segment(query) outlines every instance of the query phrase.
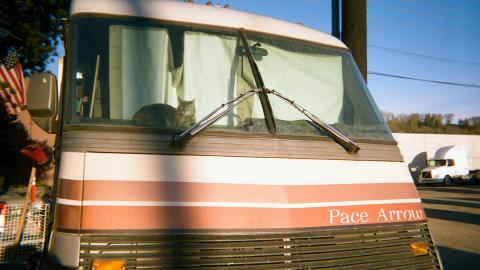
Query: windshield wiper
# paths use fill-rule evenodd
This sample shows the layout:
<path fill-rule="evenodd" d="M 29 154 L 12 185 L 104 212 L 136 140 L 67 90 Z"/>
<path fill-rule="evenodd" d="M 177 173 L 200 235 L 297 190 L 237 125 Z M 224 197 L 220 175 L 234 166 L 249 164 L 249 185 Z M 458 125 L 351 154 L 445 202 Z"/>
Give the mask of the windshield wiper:
<path fill-rule="evenodd" d="M 315 115 L 304 108 L 290 99 L 284 96 L 278 92 L 270 89 L 266 89 L 266 93 L 273 94 L 284 100 L 286 102 L 299 111 L 312 121 L 318 127 L 328 134 L 327 135 L 344 148 L 347 152 L 352 154 L 356 153 L 360 150 L 359 146 L 345 135 L 333 127 L 323 121 Z"/>
<path fill-rule="evenodd" d="M 293 101 L 274 90 L 268 89 L 254 89 L 240 95 L 234 99 L 221 105 L 189 129 L 173 137 L 172 145 L 176 147 L 182 147 L 192 138 L 228 113 L 235 107 L 246 100 L 253 95 L 263 92 L 267 94 L 273 94 L 279 97 L 306 116 L 308 118 L 318 127 L 328 134 L 327 135 L 340 145 L 349 153 L 356 153 L 360 150 L 359 146 L 345 135 L 320 119 L 312 113 Z"/>
<path fill-rule="evenodd" d="M 254 89 L 240 95 L 232 100 L 220 105 L 220 106 L 203 118 L 190 128 L 183 132 L 179 134 L 174 136 L 172 142 L 172 146 L 177 147 L 183 147 L 189 140 L 202 131 L 221 118 L 229 112 L 235 107 L 246 100 L 250 97 L 264 90 L 260 89 Z"/>
<path fill-rule="evenodd" d="M 259 88 L 258 94 L 262 108 L 265 118 L 267 128 L 269 133 L 273 135 L 276 133 L 276 127 L 270 102 L 269 101 L 266 89 L 262 78 L 257 65 L 253 58 L 253 54 L 252 53 L 245 34 L 242 28 L 239 31 L 242 44 L 245 49 L 245 52 L 247 57 L 254 76 L 255 83 L 257 88 Z"/>
<path fill-rule="evenodd" d="M 177 147 L 182 147 L 192 138 L 232 110 L 235 107 L 253 95 L 258 94 L 262 107 L 265 118 L 267 128 L 270 134 L 274 135 L 276 131 L 276 127 L 271 106 L 268 98 L 268 94 L 273 94 L 279 97 L 302 113 L 313 122 L 316 126 L 322 130 L 331 138 L 345 149 L 350 154 L 356 153 L 361 149 L 358 145 L 342 133 L 326 123 L 304 108 L 293 101 L 274 90 L 267 89 L 265 86 L 257 65 L 254 59 L 243 29 L 239 30 L 242 43 L 254 76 L 255 81 L 257 88 L 240 95 L 236 98 L 221 105 L 189 129 L 173 137 L 172 142 L 172 146 Z"/>

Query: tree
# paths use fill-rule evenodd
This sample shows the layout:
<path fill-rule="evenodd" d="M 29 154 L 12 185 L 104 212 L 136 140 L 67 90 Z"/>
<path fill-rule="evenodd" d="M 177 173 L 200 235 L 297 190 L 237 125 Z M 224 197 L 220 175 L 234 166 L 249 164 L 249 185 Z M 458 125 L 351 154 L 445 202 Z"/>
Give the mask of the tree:
<path fill-rule="evenodd" d="M 27 74 L 31 72 L 43 71 L 48 59 L 55 54 L 55 50 L 61 36 L 62 17 L 67 17 L 70 1 L 66 0 L 12 0 L 0 5 L 0 57 L 4 57 L 10 49 L 15 49 L 19 55 L 20 61 Z"/>
<path fill-rule="evenodd" d="M 404 114 L 397 115 L 387 112 L 382 112 L 392 132 L 419 133 L 428 133 L 451 134 L 473 134 L 480 135 L 480 117 L 473 117 L 469 119 L 459 119 L 457 124 L 453 123 L 454 114 L 449 113 L 444 115 L 432 113 L 423 114 L 413 113 L 408 115 Z"/>
<path fill-rule="evenodd" d="M 463 119 L 459 119 L 458 122 L 458 126 L 463 129 L 468 129 L 469 127 L 469 122 L 467 118 Z"/>
<path fill-rule="evenodd" d="M 453 113 L 449 113 L 444 115 L 445 119 L 446 126 L 447 125 L 452 125 L 453 123 L 454 114 Z"/>

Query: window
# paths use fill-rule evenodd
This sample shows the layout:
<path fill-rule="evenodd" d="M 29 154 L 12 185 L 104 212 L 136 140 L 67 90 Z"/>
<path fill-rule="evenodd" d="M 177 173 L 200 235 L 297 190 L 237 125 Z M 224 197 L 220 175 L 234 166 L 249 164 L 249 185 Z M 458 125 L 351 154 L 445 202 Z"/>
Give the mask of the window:
<path fill-rule="evenodd" d="M 257 88 L 252 71 L 238 32 L 234 30 L 213 30 L 190 26 L 172 25 L 145 20 L 86 17 L 78 17 L 73 20 L 72 68 L 70 74 L 72 81 L 67 101 L 67 125 L 108 126 L 163 129 L 167 132 L 176 132 L 187 129 L 221 105 L 244 93 Z M 248 41 L 266 87 L 277 91 L 302 106 L 326 122 L 352 138 L 389 140 L 393 139 L 357 70 L 350 53 L 346 51 L 284 38 L 276 38 L 246 32 Z M 213 124 L 209 129 L 227 132 L 268 133 L 259 97 L 255 95 L 237 106 L 224 117 Z M 324 135 L 309 119 L 276 96 L 269 95 L 278 135 L 319 136 Z"/>

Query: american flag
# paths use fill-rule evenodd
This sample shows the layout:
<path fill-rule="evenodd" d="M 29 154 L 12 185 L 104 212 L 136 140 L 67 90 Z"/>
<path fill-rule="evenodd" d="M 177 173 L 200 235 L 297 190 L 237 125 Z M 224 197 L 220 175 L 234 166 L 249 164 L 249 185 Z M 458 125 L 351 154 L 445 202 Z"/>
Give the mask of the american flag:
<path fill-rule="evenodd" d="M 23 74 L 23 70 L 19 61 L 17 55 L 16 51 L 12 51 L 7 54 L 7 56 L 1 59 L 0 64 L 0 100 L 8 114 L 13 115 L 17 114 L 26 108 L 26 95 L 24 78 Z"/>

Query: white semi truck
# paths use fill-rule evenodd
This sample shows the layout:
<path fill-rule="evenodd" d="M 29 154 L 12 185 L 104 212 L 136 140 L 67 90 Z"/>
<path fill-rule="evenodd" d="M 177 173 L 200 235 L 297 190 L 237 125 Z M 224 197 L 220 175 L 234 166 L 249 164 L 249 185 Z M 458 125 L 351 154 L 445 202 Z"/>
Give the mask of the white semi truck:
<path fill-rule="evenodd" d="M 450 185 L 453 181 L 464 182 L 473 178 L 474 169 L 469 168 L 468 155 L 464 145 L 454 145 L 452 146 L 447 146 L 439 148 L 435 153 L 434 157 L 428 160 L 428 167 L 424 168 L 421 172 L 419 179 L 420 184 L 442 183 L 445 185 Z"/>

